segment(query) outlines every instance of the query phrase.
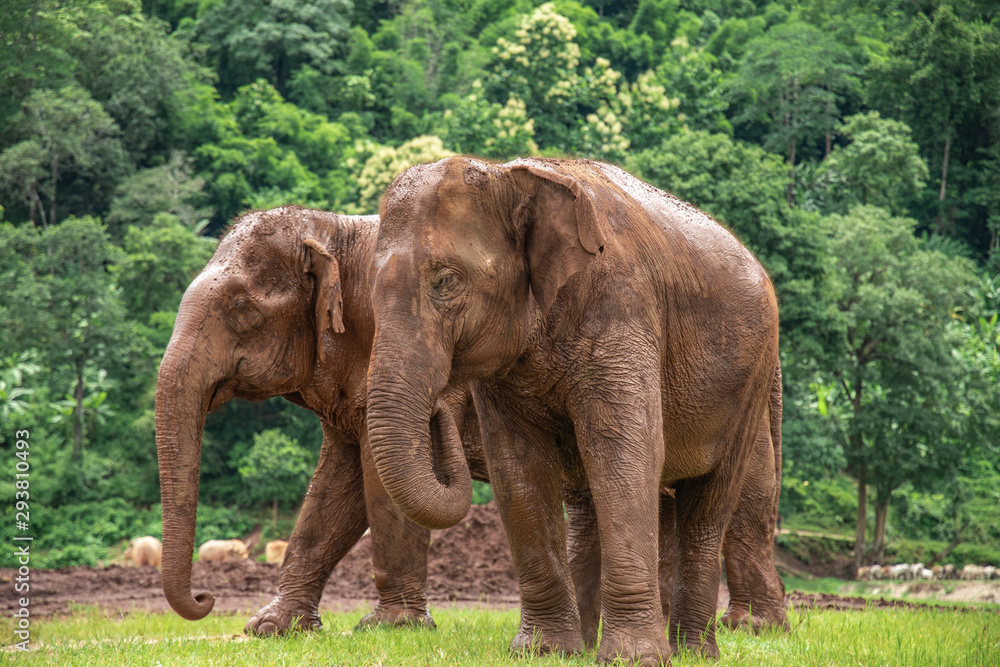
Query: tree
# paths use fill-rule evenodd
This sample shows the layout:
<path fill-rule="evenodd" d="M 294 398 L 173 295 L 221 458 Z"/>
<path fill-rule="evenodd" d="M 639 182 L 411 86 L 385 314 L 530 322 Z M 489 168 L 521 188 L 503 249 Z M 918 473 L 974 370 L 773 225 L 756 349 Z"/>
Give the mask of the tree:
<path fill-rule="evenodd" d="M 65 85 L 71 80 L 72 58 L 58 46 L 63 42 L 66 32 L 50 11 L 55 3 L 44 0 L 7 0 L 4 4 L 4 11 L 0 13 L 0 64 L 0 119 L 4 119 L 13 114 L 28 95 L 37 87 Z"/>
<path fill-rule="evenodd" d="M 174 132 L 172 122 L 186 103 L 181 93 L 196 82 L 209 80 L 210 71 L 189 61 L 183 40 L 169 38 L 167 31 L 169 26 L 161 20 L 144 16 L 139 0 L 120 0 L 116 3 L 88 2 L 82 8 L 66 7 L 60 13 L 70 35 L 65 48 L 74 59 L 75 80 L 89 92 L 121 129 L 121 141 L 135 163 L 149 165 L 153 156 L 166 155 L 173 145 L 185 145 L 187 138 Z"/>
<path fill-rule="evenodd" d="M 537 154 L 538 148 L 534 141 L 534 120 L 526 118 L 525 103 L 512 95 L 504 105 L 489 102 L 482 96 L 481 83 L 477 80 L 473 85 L 473 92 L 463 98 L 454 101 L 453 105 L 444 111 L 439 124 L 443 143 L 456 152 L 499 158 Z"/>
<path fill-rule="evenodd" d="M 340 45 L 347 41 L 351 4 L 345 0 L 252 0 L 247 2 L 229 2 L 221 1 L 202 3 L 208 9 L 197 19 L 196 38 L 206 46 L 219 74 L 223 92 L 231 93 L 238 87 L 249 83 L 263 77 L 283 93 L 293 72 L 305 63 L 328 75 L 336 73 L 340 65 Z"/>
<path fill-rule="evenodd" d="M 135 332 L 126 315 L 120 292 L 108 268 L 120 258 L 120 249 L 110 243 L 106 231 L 99 221 L 88 217 L 68 219 L 43 231 L 28 226 L 16 229 L 8 225 L 3 228 L 0 245 L 16 255 L 12 269 L 0 272 L 6 304 L 0 312 L 0 323 L 7 334 L 8 353 L 37 347 L 43 367 L 53 370 L 52 384 L 64 388 L 67 384 L 73 405 L 72 449 L 74 460 L 80 461 L 87 436 L 85 403 L 88 378 L 96 378 L 88 384 L 99 393 L 106 376 L 100 370 L 114 367 L 127 374 L 129 367 L 149 359 L 149 351 L 145 343 Z"/>
<path fill-rule="evenodd" d="M 788 162 L 790 183 L 787 192 L 789 205 L 794 202 L 794 172 L 798 148 L 803 142 L 824 137 L 826 155 L 831 151 L 831 137 L 839 122 L 840 106 L 858 87 L 857 67 L 848 49 L 820 29 L 801 21 L 777 24 L 749 44 L 730 87 L 730 94 L 736 114 L 732 121 L 736 125 L 762 124 L 764 149 L 785 154 Z"/>
<path fill-rule="evenodd" d="M 893 40 L 888 58 L 874 61 L 869 65 L 866 97 L 869 105 L 884 112 L 886 116 L 898 118 L 912 128 L 926 155 L 939 165 L 940 182 L 936 221 L 938 232 L 944 231 L 946 225 L 945 212 L 953 145 L 964 138 L 976 141 L 981 126 L 993 124 L 986 109 L 1000 100 L 1000 88 L 994 75 L 1000 63 L 1000 46 L 985 25 L 961 21 L 949 5 L 943 5 L 934 12 L 933 20 L 919 13 L 908 29 Z"/>
<path fill-rule="evenodd" d="M 1000 142 L 996 142 L 987 147 L 979 150 L 986 157 L 980 164 L 978 175 L 979 181 L 979 186 L 974 192 L 974 200 L 986 210 L 986 225 L 989 236 L 989 241 L 987 259 L 995 272 L 1000 273 Z"/>
<path fill-rule="evenodd" d="M 569 19 L 558 13 L 554 3 L 549 2 L 520 17 L 512 31 L 500 37 L 491 51 L 492 58 L 485 68 L 482 84 L 486 99 L 503 104 L 512 95 L 525 102 L 527 118 L 533 119 L 536 140 L 543 149 L 549 148 L 564 152 L 578 151 L 589 156 L 619 161 L 624 159 L 629 142 L 623 131 L 631 102 L 626 83 L 605 58 L 596 58 L 591 66 L 581 67 L 581 49 L 576 40 L 577 30 Z"/>
<path fill-rule="evenodd" d="M 131 166 L 119 140 L 120 130 L 116 124 L 86 90 L 74 85 L 57 91 L 40 89 L 31 93 L 25 101 L 25 114 L 16 120 L 16 132 L 23 140 L 0 153 L 0 181 L 10 191 L 17 192 L 20 199 L 29 203 L 30 220 L 52 225 L 57 223 L 58 185 L 67 170 L 92 179 L 96 188 L 111 188 Z M 48 213 L 41 204 L 41 193 L 48 196 Z"/>
<path fill-rule="evenodd" d="M 285 101 L 273 86 L 262 79 L 239 89 L 231 103 L 212 107 L 213 118 L 210 124 L 212 136 L 194 151 L 194 161 L 210 195 L 209 201 L 217 210 L 216 222 L 223 222 L 249 205 L 260 207 L 294 203 L 324 208 L 341 209 L 345 201 L 354 197 L 354 179 L 350 168 L 358 162 L 358 150 L 366 150 L 366 135 L 356 126 L 351 129 L 338 122 L 331 122 L 324 116 L 305 111 Z"/>
<path fill-rule="evenodd" d="M 249 450 L 239 461 L 238 471 L 246 486 L 247 492 L 254 500 L 271 502 L 273 511 L 273 527 L 277 525 L 277 510 L 279 502 L 296 502 L 302 498 L 315 465 L 308 452 L 299 445 L 296 439 L 287 437 L 278 429 L 270 429 L 254 435 L 253 444 Z"/>
<path fill-rule="evenodd" d="M 169 213 L 160 213 L 146 226 L 129 226 L 124 239 L 124 256 L 112 269 L 122 293 L 122 300 L 131 318 L 146 324 L 154 313 L 169 313 L 177 310 L 184 292 L 194 277 L 206 264 L 213 254 L 216 244 L 216 239 L 201 236 L 180 222 L 177 217 Z"/>
<path fill-rule="evenodd" d="M 15 354 L 9 355 L 0 360 L 0 419 L 6 424 L 11 424 L 11 417 L 26 407 L 25 399 L 34 393 L 34 388 L 24 386 L 25 379 L 37 374 L 42 368 L 34 361 L 37 357 L 36 351 L 31 350 Z"/>
<path fill-rule="evenodd" d="M 180 153 L 175 151 L 164 165 L 138 171 L 121 183 L 116 191 L 107 219 L 109 230 L 114 238 L 121 239 L 130 225 L 147 226 L 160 213 L 168 213 L 189 229 L 200 230 L 214 211 L 206 205 L 205 178 L 192 175 L 191 162 Z"/>
<path fill-rule="evenodd" d="M 843 213 L 855 205 L 872 205 L 886 208 L 897 214 L 905 214 L 907 202 L 912 201 L 920 191 L 928 174 L 927 165 L 919 154 L 919 147 L 910 138 L 910 129 L 901 122 L 883 118 L 875 111 L 847 117 L 839 133 L 850 142 L 845 147 L 837 146 L 821 165 L 821 170 L 830 183 L 834 210 Z"/>
<path fill-rule="evenodd" d="M 732 127 L 724 114 L 729 105 L 723 94 L 722 74 L 717 68 L 715 59 L 702 48 L 693 48 L 679 44 L 672 47 L 661 64 L 653 70 L 640 75 L 631 86 L 632 104 L 625 131 L 630 140 L 632 150 L 656 147 L 666 136 L 677 133 L 683 128 L 732 134 Z"/>
<path fill-rule="evenodd" d="M 963 419 L 967 370 L 953 352 L 960 344 L 951 322 L 975 273 L 971 261 L 929 248 L 913 236 L 915 220 L 892 217 L 886 210 L 870 206 L 854 208 L 847 216 L 831 216 L 830 254 L 838 259 L 831 273 L 838 336 L 831 341 L 827 361 L 842 397 L 850 406 L 841 425 L 846 459 L 859 484 L 855 561 L 859 566 L 866 556 L 867 486 L 874 488 L 876 521 L 873 548 L 876 559 L 883 549 L 889 501 L 892 491 L 908 480 L 917 485 L 954 474 L 956 463 L 961 460 L 965 423 Z"/>

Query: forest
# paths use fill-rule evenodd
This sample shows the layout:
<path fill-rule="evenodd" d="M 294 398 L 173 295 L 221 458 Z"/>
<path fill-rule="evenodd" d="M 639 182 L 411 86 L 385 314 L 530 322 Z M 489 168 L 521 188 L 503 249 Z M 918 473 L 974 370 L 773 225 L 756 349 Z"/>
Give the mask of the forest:
<path fill-rule="evenodd" d="M 457 153 L 504 161 L 517 156 L 578 157 L 611 162 L 704 210 L 735 233 L 767 267 L 780 298 L 784 394 L 782 518 L 787 524 L 852 534 L 857 563 L 882 562 L 904 541 L 925 543 L 938 562 L 1000 562 L 1000 7 L 990 0 L 288 0 L 2 0 L 0 14 L 0 509 L 0 539 L 15 535 L 15 431 L 30 430 L 30 503 L 36 567 L 95 565 L 132 536 L 161 533 L 154 417 L 155 378 L 184 290 L 208 260 L 230 220 L 243 211 L 295 204 L 347 213 L 375 213 L 384 188 L 406 167 Z M 258 403 L 234 401 L 209 416 L 204 439 L 197 541 L 248 533 L 278 509 L 290 516 L 297 508 L 317 459 L 322 433 L 314 415 L 278 398 Z"/>

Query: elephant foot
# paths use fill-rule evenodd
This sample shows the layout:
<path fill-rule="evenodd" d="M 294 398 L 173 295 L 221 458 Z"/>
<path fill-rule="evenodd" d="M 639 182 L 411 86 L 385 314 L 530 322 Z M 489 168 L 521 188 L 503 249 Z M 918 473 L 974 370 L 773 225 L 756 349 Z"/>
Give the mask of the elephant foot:
<path fill-rule="evenodd" d="M 510 647 L 511 653 L 516 654 L 535 655 L 539 656 L 551 653 L 559 653 L 569 655 L 577 654 L 583 651 L 582 639 L 578 631 L 544 631 L 536 627 L 525 627 L 523 624 L 513 639 Z"/>
<path fill-rule="evenodd" d="M 282 635 L 295 630 L 319 630 L 322 626 L 317 606 L 288 604 L 279 596 L 258 611 L 245 626 L 244 633 L 248 635 L 263 636 Z"/>
<path fill-rule="evenodd" d="M 669 666 L 671 662 L 670 656 L 672 652 L 670 644 L 662 631 L 654 631 L 640 636 L 618 633 L 606 632 L 601 642 L 597 657 L 599 664 L 618 664 L 639 665 L 643 667 L 652 667 Z"/>
<path fill-rule="evenodd" d="M 436 630 L 436 624 L 426 607 L 408 607 L 404 606 L 390 607 L 379 605 L 376 609 L 363 617 L 355 626 L 355 630 L 379 627 L 422 627 Z"/>
<path fill-rule="evenodd" d="M 774 628 L 786 631 L 790 629 L 784 609 L 770 610 L 762 610 L 755 608 L 751 610 L 741 606 L 730 606 L 720 620 L 721 624 L 732 630 L 747 628 L 755 633 Z"/>

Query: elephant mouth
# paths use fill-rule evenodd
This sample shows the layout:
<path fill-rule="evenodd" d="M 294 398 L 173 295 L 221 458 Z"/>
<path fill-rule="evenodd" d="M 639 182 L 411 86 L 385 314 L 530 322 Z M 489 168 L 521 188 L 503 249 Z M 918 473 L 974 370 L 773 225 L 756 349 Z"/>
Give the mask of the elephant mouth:
<path fill-rule="evenodd" d="M 211 412 L 217 409 L 232 399 L 236 392 L 236 382 L 233 380 L 224 380 L 217 383 L 210 392 L 206 412 Z"/>

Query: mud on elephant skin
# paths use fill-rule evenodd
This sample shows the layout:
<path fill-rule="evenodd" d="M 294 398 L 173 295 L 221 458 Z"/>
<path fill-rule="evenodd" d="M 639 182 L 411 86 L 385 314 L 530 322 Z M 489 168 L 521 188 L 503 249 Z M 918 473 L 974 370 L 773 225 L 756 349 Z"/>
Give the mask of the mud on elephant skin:
<path fill-rule="evenodd" d="M 394 503 L 419 525 L 443 527 L 458 521 L 468 508 L 462 489 L 469 473 L 453 467 L 435 469 L 426 436 L 437 396 L 453 383 L 470 382 L 495 495 L 509 539 L 521 593 L 521 625 L 511 647 L 576 652 L 584 645 L 562 523 L 561 476 L 576 458 L 591 492 L 600 546 L 602 638 L 598 656 L 603 663 L 622 658 L 652 665 L 667 662 L 670 654 L 659 590 L 658 533 L 675 528 L 676 557 L 669 633 L 708 656 L 718 655 L 714 622 L 723 536 L 739 497 L 741 482 L 778 381 L 778 306 L 767 272 L 732 235 L 705 214 L 610 165 L 585 161 L 520 159 L 500 166 L 458 156 L 407 170 L 394 181 L 383 200 L 372 291 L 376 336 L 369 373 L 367 415 L 372 455 L 380 477 Z M 676 488 L 675 516 L 660 513 L 661 488 Z M 457 443 L 445 440 L 449 461 L 459 461 Z"/>
<path fill-rule="evenodd" d="M 250 620 L 246 630 L 260 635 L 288 631 L 297 617 L 301 627 L 320 627 L 318 607 L 324 585 L 337 562 L 353 547 L 369 522 L 373 531 L 376 584 L 381 599 L 362 624 L 433 624 L 425 599 L 428 532 L 408 522 L 390 502 L 375 473 L 370 456 L 361 456 L 364 441 L 364 381 L 374 328 L 367 280 L 368 262 L 374 252 L 377 218 L 350 217 L 291 207 L 248 214 L 235 222 L 206 271 L 211 280 L 196 280 L 185 297 L 186 307 L 200 309 L 175 328 L 175 338 L 162 366 L 198 364 L 213 375 L 202 382 L 222 397 L 187 397 L 192 390 L 177 386 L 175 379 L 162 370 L 157 434 L 164 439 L 179 426 L 176 401 L 186 398 L 217 408 L 235 394 L 255 401 L 280 394 L 320 416 L 325 437 L 321 456 L 281 571 L 278 596 Z M 225 350 L 235 346 L 237 325 L 227 323 L 252 307 L 260 320 L 242 335 L 241 344 L 248 351 L 235 371 L 214 370 L 196 357 L 189 338 L 195 330 Z M 468 390 L 461 387 L 442 396 L 445 405 L 458 417 L 464 449 L 473 477 L 486 481 L 485 461 Z M 305 327 L 305 341 L 288 345 L 285 318 L 296 318 L 301 322 L 323 322 L 323 328 Z M 299 299 L 286 297 L 280 304 L 269 304 L 267 294 L 283 285 L 298 285 Z M 250 374 L 246 369 L 277 363 L 286 372 Z M 584 520 L 570 526 L 570 534 L 590 535 L 595 531 Z M 573 575 L 580 586 L 600 580 L 583 569 Z M 326 252 L 336 261 L 336 273 L 314 263 L 327 260 Z M 332 331 L 335 307 L 344 329 L 343 334 Z M 331 281 L 339 276 L 340 297 L 330 297 Z M 183 449 L 200 446 L 200 425 L 197 439 L 177 444 Z M 290 312 L 277 310 L 289 303 L 296 304 Z M 585 615 L 599 614 L 599 608 L 590 608 Z M 178 356 L 188 356 L 186 364 L 177 363 Z M 164 468 L 164 472 L 177 476 L 177 469 Z M 210 295 L 215 304 L 204 303 Z M 580 568 L 593 566 L 580 561 Z"/>
<path fill-rule="evenodd" d="M 206 414 L 235 396 L 253 401 L 279 395 L 319 415 L 324 436 L 319 462 L 308 490 L 279 575 L 279 594 L 248 623 L 247 632 L 265 634 L 288 631 L 296 618 L 301 627 L 320 627 L 318 604 L 331 570 L 371 525 L 379 603 L 368 622 L 432 624 L 424 593 L 429 532 L 408 522 L 387 498 L 366 450 L 366 376 L 374 329 L 369 294 L 369 275 L 378 225 L 377 217 L 352 217 L 292 207 L 242 215 L 222 239 L 211 261 L 187 289 L 159 372 L 156 400 L 156 435 L 163 506 L 163 586 L 168 602 L 183 617 L 195 621 L 210 612 L 215 600 L 205 592 L 193 598 L 190 587 L 202 433 Z M 460 388 L 442 397 L 439 423 L 459 424 L 470 442 L 479 435 L 467 389 Z M 468 464 L 476 477 L 485 478 L 480 444 L 473 444 Z"/>

